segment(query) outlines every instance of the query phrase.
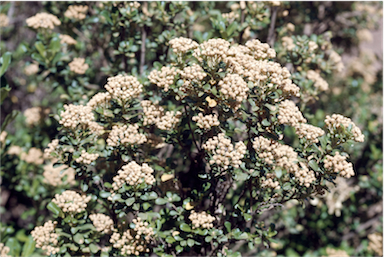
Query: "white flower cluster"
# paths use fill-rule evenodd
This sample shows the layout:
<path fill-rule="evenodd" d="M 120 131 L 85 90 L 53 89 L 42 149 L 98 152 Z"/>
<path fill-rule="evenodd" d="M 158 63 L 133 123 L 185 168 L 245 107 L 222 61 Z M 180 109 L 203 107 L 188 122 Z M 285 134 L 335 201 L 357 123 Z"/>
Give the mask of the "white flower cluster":
<path fill-rule="evenodd" d="M 267 176 L 266 177 L 262 177 L 261 180 L 261 187 L 264 188 L 268 188 L 279 189 L 281 188 L 280 185 L 279 181 L 274 181 L 274 178 L 276 178 L 276 175 L 274 174 L 269 173 L 265 175 Z"/>
<path fill-rule="evenodd" d="M 137 218 L 132 220 L 135 226 L 133 230 L 137 233 L 136 234 L 135 239 L 138 240 L 142 238 L 143 235 L 145 241 L 148 242 L 149 242 L 151 238 L 154 234 L 153 228 L 149 226 L 148 222 L 144 221 L 142 221 L 140 217 Z"/>
<path fill-rule="evenodd" d="M 293 39 L 290 37 L 285 36 L 281 38 L 282 42 L 282 46 L 288 50 L 288 51 L 292 51 L 296 46 Z"/>
<path fill-rule="evenodd" d="M 176 54 L 183 54 L 189 51 L 190 50 L 196 49 L 199 45 L 199 44 L 191 39 L 182 37 L 178 37 L 180 38 L 175 38 L 169 41 L 169 43 L 171 47 Z"/>
<path fill-rule="evenodd" d="M 7 27 L 9 24 L 9 19 L 7 15 L 3 13 L 0 13 L 0 28 L 5 27 Z"/>
<path fill-rule="evenodd" d="M 82 20 L 86 18 L 86 14 L 88 10 L 88 6 L 74 5 L 70 5 L 64 14 L 64 16 L 70 19 L 73 19 Z"/>
<path fill-rule="evenodd" d="M 207 41 L 206 41 L 199 45 L 199 48 L 196 48 L 194 52 L 193 51 L 193 56 L 197 58 L 200 62 L 204 59 L 206 59 L 208 63 L 208 66 L 212 68 L 216 66 L 220 61 L 227 57 L 227 53 L 229 49 L 230 43 L 223 39 L 220 38 L 216 39 L 211 39 Z"/>
<path fill-rule="evenodd" d="M 327 256 L 330 257 L 350 257 L 346 251 L 339 249 L 335 249 L 327 247 L 326 250 Z"/>
<path fill-rule="evenodd" d="M 45 159 L 49 159 L 54 158 L 50 155 L 55 152 L 59 144 L 59 139 L 53 139 L 47 146 L 47 147 L 44 151 L 44 157 Z"/>
<path fill-rule="evenodd" d="M 85 211 L 86 206 L 87 208 L 87 203 L 91 200 L 91 196 L 80 195 L 74 191 L 69 190 L 65 190 L 62 194 L 56 194 L 54 199 L 51 200 L 61 208 L 63 212 L 78 213 Z"/>
<path fill-rule="evenodd" d="M 77 43 L 77 41 L 70 36 L 68 35 L 63 34 L 59 35 L 60 40 L 61 38 L 60 43 L 63 44 L 72 45 L 76 45 Z"/>
<path fill-rule="evenodd" d="M 346 129 L 350 126 L 352 127 L 351 132 L 354 135 L 351 139 L 357 142 L 364 142 L 364 136 L 359 128 L 353 123 L 351 119 L 343 116 L 339 114 L 334 114 L 331 116 L 326 115 L 325 123 L 328 128 L 330 132 L 335 133 L 339 132 L 342 128 L 342 126 Z"/>
<path fill-rule="evenodd" d="M 141 166 L 134 161 L 132 161 L 126 165 L 122 166 L 122 168 L 117 172 L 118 174 L 113 179 L 114 183 L 112 184 L 113 190 L 117 191 L 118 189 L 122 187 L 124 183 L 131 186 L 137 186 L 144 182 L 149 185 L 152 185 L 155 181 L 155 179 L 153 175 L 154 170 L 145 163 Z"/>
<path fill-rule="evenodd" d="M 86 71 L 89 67 L 90 66 L 86 63 L 84 58 L 74 58 L 74 60 L 68 64 L 71 71 L 78 74 L 85 74 Z"/>
<path fill-rule="evenodd" d="M 122 256 L 133 255 L 139 256 L 142 253 L 147 253 L 151 250 L 146 246 L 147 242 L 143 240 L 141 240 L 135 239 L 131 234 L 131 230 L 127 230 L 121 236 L 118 232 L 113 233 L 110 239 L 110 243 L 112 243 L 114 248 L 120 249 L 121 253 Z"/>
<path fill-rule="evenodd" d="M 88 106 L 76 105 L 71 104 L 67 105 L 64 105 L 65 112 L 61 111 L 61 118 L 59 122 L 63 126 L 74 130 L 79 125 L 83 127 L 87 127 L 90 122 L 94 121 L 94 116 L 92 112 L 92 109 Z"/>
<path fill-rule="evenodd" d="M 368 250 L 375 252 L 378 256 L 383 256 L 383 235 L 379 233 L 375 233 L 373 234 L 369 234 L 368 236 L 369 242 L 368 246 Z"/>
<path fill-rule="evenodd" d="M 290 173 L 294 174 L 297 181 L 302 185 L 309 187 L 312 182 L 316 179 L 314 175 L 313 171 L 309 170 L 307 166 L 303 163 L 299 163 L 298 155 L 293 148 L 287 145 L 283 145 L 274 140 L 265 138 L 261 136 L 255 138 L 253 143 L 253 147 L 260 158 L 262 158 L 266 163 L 270 165 L 276 169 L 276 166 L 286 170 L 289 174 Z"/>
<path fill-rule="evenodd" d="M 150 82 L 157 85 L 158 87 L 163 88 L 166 93 L 169 89 L 169 86 L 173 84 L 175 77 L 178 73 L 177 69 L 173 67 L 172 68 L 166 67 L 162 67 L 160 71 L 154 70 L 149 74 L 148 78 Z"/>
<path fill-rule="evenodd" d="M 43 170 L 44 168 L 43 177 L 44 177 L 43 182 L 51 185 L 56 187 L 59 186 L 66 184 L 73 185 L 75 184 L 75 170 L 71 167 L 66 166 L 68 165 L 63 165 L 56 167 L 53 166 L 53 163 L 48 163 L 50 164 L 44 165 Z M 63 179 L 66 175 L 66 179 L 64 183 Z"/>
<path fill-rule="evenodd" d="M 132 2 L 130 2 L 129 5 L 131 7 L 137 9 L 141 6 L 140 3 L 139 3 L 136 1 Z"/>
<path fill-rule="evenodd" d="M 2 131 L 0 135 L 0 141 L 3 145 L 5 142 L 6 138 L 8 134 L 6 131 Z"/>
<path fill-rule="evenodd" d="M 339 152 L 335 152 L 335 156 L 326 155 L 326 157 L 324 161 L 324 168 L 331 172 L 336 173 L 343 177 L 348 178 L 355 175 L 352 164 L 346 161 L 347 156 L 341 156 Z"/>
<path fill-rule="evenodd" d="M 164 116 L 162 116 L 158 122 L 156 124 L 157 127 L 162 130 L 169 130 L 173 129 L 180 120 L 180 118 L 182 114 L 180 111 L 167 111 Z"/>
<path fill-rule="evenodd" d="M 87 106 L 88 106 L 93 110 L 97 108 L 98 107 L 102 107 L 106 108 L 109 107 L 111 98 L 111 94 L 108 92 L 100 92 L 96 94 L 88 101 Z"/>
<path fill-rule="evenodd" d="M 307 78 L 313 81 L 314 81 L 314 87 L 321 91 L 325 91 L 328 90 L 329 85 L 328 84 L 323 78 L 321 78 L 320 74 L 317 72 L 312 70 L 308 70 L 310 71 L 307 71 Z"/>
<path fill-rule="evenodd" d="M 29 76 L 33 75 L 37 73 L 39 69 L 39 65 L 37 63 L 33 63 L 29 65 L 24 68 L 24 73 L 28 76 Z"/>
<path fill-rule="evenodd" d="M 20 159 L 28 163 L 39 165 L 43 163 L 44 161 L 43 157 L 43 153 L 40 149 L 33 147 L 29 149 L 28 153 L 23 152 L 20 157 Z"/>
<path fill-rule="evenodd" d="M 56 26 L 60 25 L 61 23 L 59 19 L 55 16 L 54 15 L 43 12 L 41 13 L 39 13 L 34 16 L 31 17 L 26 20 L 27 25 L 35 29 L 41 28 L 50 29 L 52 30 Z"/>
<path fill-rule="evenodd" d="M 230 139 L 226 138 L 224 133 L 220 133 L 212 138 L 208 139 L 208 141 L 204 143 L 202 147 L 207 150 L 213 154 L 211 161 L 210 159 L 210 164 L 216 164 L 220 166 L 225 170 L 231 165 L 235 168 L 238 168 L 242 162 L 241 160 L 246 152 L 246 147 L 243 142 L 240 141 L 233 146 Z"/>
<path fill-rule="evenodd" d="M 22 152 L 22 148 L 20 146 L 14 145 L 12 145 L 8 148 L 10 149 L 6 152 L 10 155 L 18 155 Z"/>
<path fill-rule="evenodd" d="M 187 95 L 190 94 L 193 89 L 193 85 L 192 84 L 193 82 L 197 84 L 198 84 L 205 78 L 207 74 L 204 72 L 203 68 L 199 65 L 194 63 L 192 66 L 188 66 L 184 68 L 184 69 L 180 71 L 181 78 L 182 78 L 184 82 L 182 86 L 180 86 L 179 90 Z M 183 98 L 186 95 L 182 95 Z"/>
<path fill-rule="evenodd" d="M 318 48 L 318 47 L 317 43 L 313 41 L 309 41 L 308 44 L 308 51 L 311 52 L 312 52 Z"/>
<path fill-rule="evenodd" d="M 9 255 L 8 254 L 10 250 L 11 249 L 7 246 L 6 246 L 2 243 L 0 243 L 0 256 L 3 257 L 12 257 Z"/>
<path fill-rule="evenodd" d="M 279 111 L 278 120 L 280 124 L 284 124 L 289 125 L 294 127 L 298 125 L 300 123 L 306 123 L 307 121 L 303 116 L 301 112 L 294 102 L 290 100 L 285 100 L 279 104 Z"/>
<path fill-rule="evenodd" d="M 318 137 L 321 137 L 325 133 L 321 128 L 308 124 L 302 123 L 300 123 L 295 126 L 296 132 L 299 138 L 304 138 L 310 142 L 311 143 L 317 143 L 319 142 Z"/>
<path fill-rule="evenodd" d="M 333 50 L 332 50 L 329 56 L 329 59 L 333 66 L 333 67 L 337 72 L 341 72 L 344 68 L 344 64 L 343 64 L 341 56 L 336 52 Z"/>
<path fill-rule="evenodd" d="M 258 40 L 257 39 L 253 39 L 245 43 L 245 45 L 251 50 L 251 55 L 256 59 L 265 59 L 274 58 L 276 57 L 276 53 L 274 49 L 270 47 L 267 43 L 262 43 Z"/>
<path fill-rule="evenodd" d="M 97 214 L 93 214 L 89 215 L 89 217 L 98 232 L 102 232 L 103 234 L 107 234 L 114 230 L 114 224 L 112 219 L 108 216 L 104 214 L 99 213 Z"/>
<path fill-rule="evenodd" d="M 81 154 L 82 155 L 75 160 L 78 163 L 88 164 L 89 165 L 99 157 L 99 154 L 91 154 L 87 152 L 84 150 L 82 150 Z"/>
<path fill-rule="evenodd" d="M 192 222 L 192 227 L 193 229 L 201 227 L 202 228 L 208 229 L 213 228 L 213 222 L 215 221 L 215 217 L 212 216 L 204 211 L 198 213 L 193 210 L 192 210 L 190 215 L 189 218 Z"/>
<path fill-rule="evenodd" d="M 25 120 L 28 126 L 38 125 L 41 119 L 41 114 L 42 110 L 41 107 L 31 107 L 33 108 L 29 108 L 24 111 L 24 115 L 26 119 L 27 120 Z"/>
<path fill-rule="evenodd" d="M 200 128 L 207 130 L 211 129 L 211 127 L 220 125 L 220 123 L 216 114 L 204 115 L 201 113 L 199 113 L 198 116 L 196 116 L 192 117 L 192 120 L 196 122 L 197 122 L 197 126 Z"/>
<path fill-rule="evenodd" d="M 109 77 L 108 80 L 107 84 L 105 85 L 105 89 L 109 92 L 112 97 L 112 98 L 120 100 L 124 105 L 127 101 L 138 97 L 142 91 L 142 87 L 143 87 L 137 79 L 136 77 L 132 76 L 124 75 L 118 75 L 113 77 Z"/>
<path fill-rule="evenodd" d="M 140 102 L 143 109 L 144 117 L 143 125 L 145 126 L 148 125 L 155 124 L 160 121 L 161 116 L 163 116 L 164 109 L 162 107 L 157 105 L 153 103 L 149 100 L 144 100 Z"/>
<path fill-rule="evenodd" d="M 57 221 L 52 222 L 50 219 L 49 221 L 45 222 L 43 226 L 39 226 L 34 228 L 31 232 L 33 239 L 36 243 L 36 247 L 39 248 L 43 249 L 45 251 L 46 255 L 54 255 L 59 252 L 59 247 L 57 246 L 58 242 L 59 234 L 55 233 L 55 226 L 57 225 Z"/>
<path fill-rule="evenodd" d="M 232 74 L 228 73 L 218 84 L 218 85 L 220 89 L 220 93 L 223 95 L 224 99 L 232 99 L 240 103 L 247 98 L 247 94 L 249 90 L 247 83 L 244 81 L 242 77 L 237 74 Z"/>
<path fill-rule="evenodd" d="M 140 134 L 138 130 L 139 128 L 138 124 L 135 124 L 131 125 L 122 125 L 124 126 L 114 125 L 112 128 L 107 140 L 107 144 L 110 146 L 115 147 L 119 146 L 120 144 L 125 145 L 143 144 L 143 143 L 147 141 L 147 139 L 145 135 L 144 134 Z"/>

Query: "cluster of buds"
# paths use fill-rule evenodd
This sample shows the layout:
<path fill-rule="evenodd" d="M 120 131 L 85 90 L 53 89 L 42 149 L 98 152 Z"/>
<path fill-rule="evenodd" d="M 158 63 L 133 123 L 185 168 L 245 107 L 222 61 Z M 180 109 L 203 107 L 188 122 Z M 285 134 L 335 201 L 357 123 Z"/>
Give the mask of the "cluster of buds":
<path fill-rule="evenodd" d="M 331 172 L 337 173 L 338 174 L 343 177 L 350 178 L 350 177 L 355 175 L 352 164 L 346 161 L 347 156 L 341 156 L 339 152 L 335 152 L 335 156 L 326 155 L 326 157 L 324 161 L 324 167 Z"/>
<path fill-rule="evenodd" d="M 201 227 L 201 228 L 205 228 L 208 229 L 213 228 L 213 222 L 215 221 L 215 217 L 212 216 L 204 211 L 198 213 L 192 210 L 190 215 L 189 218 L 191 220 L 193 229 Z"/>
<path fill-rule="evenodd" d="M 64 14 L 64 16 L 70 19 L 82 20 L 86 18 L 86 14 L 88 10 L 88 6 L 74 5 L 70 5 Z"/>
<path fill-rule="evenodd" d="M 59 247 L 57 247 L 58 242 L 59 234 L 55 233 L 55 227 L 58 223 L 56 221 L 52 222 L 51 220 L 47 222 L 42 226 L 35 227 L 31 234 L 33 238 L 36 243 L 36 247 L 39 248 L 43 249 L 46 253 L 46 255 L 54 255 L 59 252 Z"/>
<path fill-rule="evenodd" d="M 85 74 L 86 71 L 89 67 L 90 66 L 86 63 L 84 58 L 74 58 L 74 60 L 68 64 L 71 71 L 78 74 Z"/>
<path fill-rule="evenodd" d="M 214 114 L 206 115 L 205 116 L 201 113 L 199 113 L 198 116 L 196 116 L 192 117 L 192 120 L 196 122 L 197 122 L 197 126 L 200 128 L 207 130 L 211 129 L 211 127 L 220 125 L 217 115 Z"/>
<path fill-rule="evenodd" d="M 350 125 L 351 129 L 352 136 L 353 137 L 349 138 L 357 142 L 364 142 L 364 136 L 359 128 L 353 123 L 351 119 L 343 116 L 339 114 L 334 114 L 331 116 L 326 115 L 325 123 L 327 126 L 330 132 L 334 134 L 339 133 L 345 134 L 346 133 L 342 129 L 347 129 Z"/>
<path fill-rule="evenodd" d="M 74 213 L 80 213 L 84 211 L 87 206 L 87 203 L 91 200 L 91 196 L 80 195 L 74 191 L 69 190 L 65 190 L 62 194 L 56 194 L 54 199 L 52 199 L 52 202 L 56 204 L 61 208 L 63 212 Z"/>
<path fill-rule="evenodd" d="M 84 150 L 82 150 L 80 158 L 79 156 L 75 161 L 78 163 L 90 164 L 94 161 L 99 157 L 99 154 L 91 154 L 87 152 Z"/>
<path fill-rule="evenodd" d="M 89 217 L 91 220 L 97 231 L 103 233 L 103 234 L 107 234 L 114 230 L 114 224 L 112 219 L 108 216 L 107 215 L 98 213 L 99 214 L 93 214 L 89 215 Z"/>
<path fill-rule="evenodd" d="M 48 29 L 52 30 L 56 26 L 60 25 L 61 23 L 59 19 L 55 16 L 54 15 L 42 12 L 43 13 L 39 13 L 34 16 L 31 17 L 26 20 L 27 25 L 32 28 L 37 29 L 41 28 Z"/>
<path fill-rule="evenodd" d="M 139 127 L 137 123 L 132 125 L 124 125 L 122 126 L 114 125 L 108 137 L 107 142 L 108 146 L 116 147 L 120 145 L 127 145 L 142 144 L 146 142 L 147 140 L 146 136 L 138 131 Z"/>

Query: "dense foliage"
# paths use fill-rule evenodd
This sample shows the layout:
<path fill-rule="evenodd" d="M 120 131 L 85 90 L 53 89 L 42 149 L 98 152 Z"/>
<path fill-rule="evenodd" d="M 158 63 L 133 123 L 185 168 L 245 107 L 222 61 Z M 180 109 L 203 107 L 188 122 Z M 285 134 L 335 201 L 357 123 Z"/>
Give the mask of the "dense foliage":
<path fill-rule="evenodd" d="M 1 38 L 1 200 L 1 256 L 39 256 L 43 254 L 57 256 L 97 255 L 106 256 L 136 255 L 247 256 L 358 255 L 363 256 L 382 255 L 382 67 L 377 65 L 383 54 L 361 49 L 364 42 L 372 40 L 372 33 L 383 19 L 381 2 L 243 2 L 88 2 L 1 3 L 0 16 Z"/>

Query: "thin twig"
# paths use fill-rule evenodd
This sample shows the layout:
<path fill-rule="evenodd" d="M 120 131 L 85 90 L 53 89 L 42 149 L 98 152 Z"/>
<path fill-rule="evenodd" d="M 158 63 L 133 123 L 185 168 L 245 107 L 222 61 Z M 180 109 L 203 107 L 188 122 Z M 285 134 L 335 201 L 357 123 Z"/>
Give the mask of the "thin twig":
<path fill-rule="evenodd" d="M 198 150 L 198 152 L 201 152 L 201 150 L 199 146 L 198 145 L 193 132 L 191 126 L 189 116 L 189 114 L 187 110 L 186 105 L 184 105 L 184 109 L 186 114 L 187 114 L 188 124 L 191 131 L 193 141 L 196 146 L 196 147 Z"/>
<path fill-rule="evenodd" d="M 146 44 L 145 46 L 146 36 L 147 31 L 146 33 L 145 24 L 142 28 L 141 39 L 141 45 L 140 62 L 140 70 L 139 68 L 140 75 L 142 75 L 144 71 L 145 60 Z"/>
<path fill-rule="evenodd" d="M 274 45 L 275 35 L 275 26 L 277 14 L 277 8 L 279 7 L 272 7 L 272 14 L 270 26 L 269 30 L 268 35 L 267 41 L 270 46 L 272 47 Z"/>

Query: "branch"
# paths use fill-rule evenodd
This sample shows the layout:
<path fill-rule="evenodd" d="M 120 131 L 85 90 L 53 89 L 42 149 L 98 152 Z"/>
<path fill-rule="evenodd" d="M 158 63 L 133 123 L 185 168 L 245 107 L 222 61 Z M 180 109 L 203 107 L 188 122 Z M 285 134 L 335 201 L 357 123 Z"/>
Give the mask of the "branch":
<path fill-rule="evenodd" d="M 272 14 L 270 26 L 269 30 L 268 35 L 267 41 L 270 46 L 272 47 L 274 44 L 275 37 L 275 33 L 274 33 L 277 14 L 277 8 L 279 7 L 272 7 L 271 10 L 272 10 Z"/>
<path fill-rule="evenodd" d="M 145 58 L 146 47 L 145 44 L 147 33 L 144 25 L 141 30 L 142 30 L 141 37 L 141 45 L 140 62 L 140 66 L 139 70 L 141 76 L 142 75 L 144 70 Z"/>

